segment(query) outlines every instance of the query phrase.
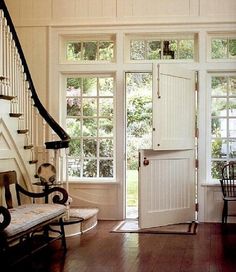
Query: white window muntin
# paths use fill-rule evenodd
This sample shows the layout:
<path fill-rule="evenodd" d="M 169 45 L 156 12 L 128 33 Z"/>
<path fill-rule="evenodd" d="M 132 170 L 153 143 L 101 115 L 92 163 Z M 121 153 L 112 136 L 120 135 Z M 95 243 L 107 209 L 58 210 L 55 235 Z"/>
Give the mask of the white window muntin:
<path fill-rule="evenodd" d="M 182 33 L 175 34 L 177 33 L 170 34 L 172 33 L 157 33 L 152 33 L 148 34 L 144 33 L 131 33 L 133 34 L 127 33 L 125 35 L 125 61 L 131 63 L 149 63 L 155 61 L 157 61 L 161 63 L 166 61 L 171 62 L 180 62 L 178 63 L 187 62 L 192 62 L 197 61 L 198 57 L 198 41 L 198 34 L 196 33 L 191 33 L 185 34 L 181 32 Z M 166 40 L 170 41 L 171 40 L 177 40 L 177 44 L 181 40 L 193 40 L 194 44 L 193 45 L 193 59 L 167 59 L 169 60 L 163 59 L 159 59 L 155 60 L 151 59 L 131 60 L 130 57 L 130 48 L 131 42 L 132 40 L 143 41 L 146 43 L 150 41 L 161 41 L 161 51 L 163 51 L 163 41 Z"/>
<path fill-rule="evenodd" d="M 207 105 L 207 120 L 210 120 L 206 123 L 208 124 L 207 133 L 208 134 L 207 149 L 207 177 L 210 182 L 218 182 L 219 179 L 212 177 L 212 164 L 217 162 L 222 163 L 228 162 L 232 160 L 236 160 L 236 158 L 230 158 L 230 151 L 229 146 L 232 140 L 236 142 L 236 136 L 229 134 L 230 128 L 230 122 L 236 120 L 236 115 L 230 115 L 229 112 L 230 99 L 236 99 L 236 95 L 229 94 L 229 78 L 236 78 L 236 73 L 230 72 L 231 73 L 225 72 L 219 73 L 212 73 L 208 74 L 208 80 Z M 212 77 L 221 77 L 227 79 L 227 89 L 225 95 L 212 95 Z M 227 109 L 219 116 L 212 116 L 212 102 L 215 99 L 220 99 L 225 100 L 227 105 Z M 216 157 L 212 157 L 212 143 L 214 140 L 218 140 L 222 141 L 222 146 L 223 146 L 222 150 L 225 151 L 225 157 L 223 156 L 218 158 Z M 212 121 L 218 119 L 222 120 L 222 128 L 226 131 L 219 137 L 212 135 Z"/>
<path fill-rule="evenodd" d="M 98 63 L 114 63 L 116 60 L 116 35 L 114 34 L 95 34 L 91 35 L 83 34 L 79 34 L 77 35 L 65 35 L 61 36 L 60 43 L 60 63 L 63 64 L 84 64 L 89 63 L 93 64 Z M 110 61 L 97 59 L 95 60 L 83 60 L 85 59 L 79 60 L 68 60 L 67 57 L 67 47 L 68 43 L 79 43 L 81 42 L 82 44 L 82 49 L 80 50 L 83 50 L 83 44 L 87 42 L 96 42 L 97 44 L 97 56 L 98 54 L 98 48 L 99 42 L 113 42 L 113 57 Z"/>
<path fill-rule="evenodd" d="M 232 32 L 228 33 L 222 32 L 218 32 L 212 33 L 214 32 L 208 32 L 207 41 L 207 61 L 210 62 L 235 62 L 236 60 L 236 58 L 230 58 L 229 53 L 229 40 L 233 39 L 236 40 L 236 33 Z M 220 58 L 213 58 L 212 55 L 212 40 L 214 40 L 215 39 L 219 39 L 226 40 L 227 42 L 227 50 L 226 57 Z"/>
<path fill-rule="evenodd" d="M 113 95 L 91 95 L 82 96 L 82 92 L 79 98 L 85 97 L 86 99 L 93 98 L 98 100 L 97 103 L 98 107 L 97 108 L 97 112 L 96 117 L 91 116 L 83 115 L 83 112 L 79 117 L 73 116 L 69 116 L 68 118 L 80 119 L 81 134 L 80 137 L 71 138 L 74 140 L 81 139 L 81 143 L 80 145 L 82 149 L 83 145 L 83 141 L 86 140 L 96 139 L 97 143 L 99 143 L 104 140 L 109 139 L 113 141 L 113 152 L 112 156 L 104 157 L 99 155 L 99 144 L 96 147 L 97 153 L 96 151 L 97 156 L 92 156 L 86 157 L 82 156 L 77 160 L 81 159 L 81 165 L 83 165 L 84 160 L 88 159 L 93 160 L 93 159 L 97 160 L 97 177 L 89 178 L 91 177 L 83 177 L 83 171 L 82 169 L 80 177 L 68 177 L 71 181 L 100 182 L 107 182 L 111 181 L 114 182 L 116 178 L 116 126 L 115 122 L 116 118 L 116 105 L 115 100 L 116 89 L 115 78 L 114 74 L 106 73 L 95 73 L 87 74 L 89 73 L 83 74 L 84 73 L 75 74 L 65 73 L 62 79 L 63 84 L 66 88 L 68 78 L 98 78 L 96 79 L 105 78 L 113 78 Z M 113 131 L 112 136 L 104 136 L 100 137 L 97 131 L 96 135 L 90 136 L 84 136 L 82 130 L 82 120 L 86 119 L 90 119 L 94 118 L 97 119 L 97 124 L 99 123 L 99 119 L 103 119 L 103 117 L 99 116 L 99 100 L 104 98 L 109 99 L 113 99 L 113 115 L 112 119 L 113 127 Z M 99 162 L 102 160 L 113 160 L 113 177 L 99 177 Z M 67 105 L 66 98 L 71 96 L 65 96 L 64 105 Z M 65 109 L 65 119 L 67 119 L 66 107 Z M 100 129 L 98 125 L 97 130 Z M 75 159 L 73 156 L 70 158 Z M 81 104 L 81 109 L 83 106 Z M 82 101 L 83 104 L 83 98 Z"/>

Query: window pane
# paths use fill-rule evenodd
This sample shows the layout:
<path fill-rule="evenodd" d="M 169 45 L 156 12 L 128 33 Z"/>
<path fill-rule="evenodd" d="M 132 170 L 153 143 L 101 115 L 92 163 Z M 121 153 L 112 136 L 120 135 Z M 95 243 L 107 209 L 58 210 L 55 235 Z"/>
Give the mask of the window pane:
<path fill-rule="evenodd" d="M 68 161 L 68 175 L 74 177 L 80 177 L 81 173 L 81 163 L 80 159 L 74 158 L 69 158 Z"/>
<path fill-rule="evenodd" d="M 224 118 L 212 118 L 211 125 L 211 129 L 212 137 L 227 137 L 227 120 L 226 118 L 222 119 Z"/>
<path fill-rule="evenodd" d="M 92 116 L 97 116 L 97 99 L 93 98 L 83 98 L 83 116 L 89 116 L 94 117 Z"/>
<path fill-rule="evenodd" d="M 97 177 L 97 160 L 93 159 L 89 160 L 84 160 L 83 171 L 83 177 Z"/>
<path fill-rule="evenodd" d="M 66 121 L 66 126 L 68 134 L 72 137 L 80 137 L 81 135 L 81 125 L 80 120 L 73 118 L 67 118 Z"/>
<path fill-rule="evenodd" d="M 163 41 L 163 59 L 176 59 L 177 57 L 177 49 L 178 45 L 177 44 L 177 40 L 172 40 L 170 41 Z"/>
<path fill-rule="evenodd" d="M 97 60 L 97 42 L 92 42 L 92 41 L 90 42 L 83 42 L 83 59 L 86 60 Z"/>
<path fill-rule="evenodd" d="M 234 158 L 235 160 L 236 156 L 236 139 L 234 140 L 229 140 L 229 156 L 230 158 Z"/>
<path fill-rule="evenodd" d="M 70 116 L 79 116 L 81 113 L 81 99 L 72 97 L 66 99 L 67 101 L 67 115 Z"/>
<path fill-rule="evenodd" d="M 100 140 L 99 152 L 99 156 L 102 157 L 113 157 L 113 140 L 109 139 L 102 139 L 104 140 Z"/>
<path fill-rule="evenodd" d="M 113 133 L 113 120 L 108 118 L 102 118 L 100 119 L 99 120 L 99 137 L 111 137 Z"/>
<path fill-rule="evenodd" d="M 215 78 L 213 75 L 212 79 L 211 88 L 212 88 L 211 95 L 214 96 L 226 96 L 227 94 L 227 77 L 216 76 Z"/>
<path fill-rule="evenodd" d="M 213 161 L 212 164 L 211 170 L 211 174 L 212 178 L 216 179 L 220 179 L 222 176 L 221 171 L 222 167 L 226 164 L 226 161 Z"/>
<path fill-rule="evenodd" d="M 81 56 L 82 54 L 81 50 L 82 46 L 81 47 L 81 42 L 69 42 L 67 45 L 67 52 L 66 56 L 67 60 L 78 61 L 76 60 L 81 60 Z"/>
<path fill-rule="evenodd" d="M 236 77 L 230 77 L 229 80 L 229 95 L 231 95 L 236 96 Z"/>
<path fill-rule="evenodd" d="M 212 109 L 211 132 L 212 132 L 211 147 L 212 167 L 211 171 L 212 175 L 212 178 L 218 179 L 221 178 L 221 166 L 225 163 L 231 160 L 236 157 L 236 98 L 232 96 L 235 94 L 235 77 L 229 76 L 217 76 L 212 78 L 212 93 L 215 97 L 211 99 Z M 214 116 L 223 116 L 226 118 L 214 118 Z M 215 161 L 218 159 L 223 159 L 226 161 Z M 223 98 L 218 96 L 225 96 Z"/>
<path fill-rule="evenodd" d="M 84 139 L 83 142 L 83 153 L 84 157 L 96 157 L 97 155 L 97 141 L 94 139 Z"/>
<path fill-rule="evenodd" d="M 147 59 L 151 60 L 154 59 L 161 59 L 161 41 L 149 41 L 147 44 Z"/>
<path fill-rule="evenodd" d="M 102 96 L 112 96 L 113 94 L 113 78 L 100 78 L 99 81 L 99 95 Z"/>
<path fill-rule="evenodd" d="M 111 61 L 113 60 L 114 50 L 114 43 L 109 41 L 100 41 L 99 44 L 99 60 L 104 60 Z"/>
<path fill-rule="evenodd" d="M 194 45 L 194 40 L 181 40 L 180 39 L 178 47 L 179 45 L 178 51 L 179 55 L 178 58 L 181 59 L 193 59 Z"/>
<path fill-rule="evenodd" d="M 81 92 L 82 84 L 82 79 L 80 78 L 67 78 L 67 84 L 66 95 L 69 96 L 80 96 Z"/>
<path fill-rule="evenodd" d="M 229 39 L 229 58 L 236 58 L 236 39 Z"/>
<path fill-rule="evenodd" d="M 113 160 L 100 160 L 99 163 L 99 177 L 113 177 Z"/>
<path fill-rule="evenodd" d="M 97 119 L 89 118 L 85 118 L 87 119 L 83 119 L 83 124 L 82 128 L 83 132 L 83 136 L 97 136 Z"/>
<path fill-rule="evenodd" d="M 97 77 L 92 76 L 90 77 L 67 78 L 67 98 L 66 96 L 67 106 L 66 127 L 68 133 L 72 139 L 69 148 L 70 170 L 70 176 L 74 176 L 80 178 L 87 177 L 94 178 L 105 177 L 106 173 L 110 178 L 113 174 L 114 141 L 113 136 L 114 123 L 113 125 L 114 104 L 113 93 L 114 93 L 113 86 L 114 79 L 110 76 Z M 100 170 L 98 170 L 98 166 L 102 167 Z"/>
<path fill-rule="evenodd" d="M 212 158 L 227 158 L 227 141 L 225 140 L 219 139 L 215 139 L 213 140 L 212 141 Z"/>
<path fill-rule="evenodd" d="M 97 94 L 97 78 L 83 78 L 83 96 L 96 96 Z"/>
<path fill-rule="evenodd" d="M 131 40 L 130 51 L 130 59 L 133 60 L 144 60 L 145 58 L 145 41 L 141 40 L 133 40 L 132 42 Z"/>
<path fill-rule="evenodd" d="M 229 119 L 229 137 L 235 137 L 236 139 L 236 119 Z"/>
<path fill-rule="evenodd" d="M 212 116 L 227 116 L 227 99 L 225 98 L 212 98 L 212 102 L 211 113 Z"/>
<path fill-rule="evenodd" d="M 212 52 L 211 55 L 212 59 L 223 59 L 227 58 L 227 39 L 212 39 L 211 42 L 211 48 Z"/>
<path fill-rule="evenodd" d="M 80 139 L 76 140 L 72 139 L 70 142 L 69 147 L 69 156 L 76 157 L 76 156 L 80 157 L 81 155 L 81 143 Z"/>
<path fill-rule="evenodd" d="M 232 116 L 233 117 L 234 116 L 235 118 L 236 114 L 236 98 L 229 98 L 229 116 L 231 117 Z"/>
<path fill-rule="evenodd" d="M 113 99 L 111 98 L 103 98 L 99 99 L 99 116 L 104 117 L 112 117 L 113 115 Z"/>

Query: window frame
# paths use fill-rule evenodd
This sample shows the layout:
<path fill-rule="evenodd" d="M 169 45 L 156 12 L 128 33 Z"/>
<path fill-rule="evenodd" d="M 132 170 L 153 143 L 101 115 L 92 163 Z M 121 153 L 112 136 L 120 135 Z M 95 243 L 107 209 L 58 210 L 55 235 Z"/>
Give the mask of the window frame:
<path fill-rule="evenodd" d="M 211 55 L 212 49 L 212 42 L 211 44 L 212 39 L 227 39 L 227 56 L 228 54 L 228 41 L 231 37 L 232 38 L 236 39 L 236 33 L 234 32 L 208 32 L 207 35 L 207 61 L 210 62 L 216 63 L 219 62 L 227 62 L 231 63 L 232 62 L 236 62 L 236 57 L 234 58 L 228 58 L 230 57 L 224 58 L 220 58 L 218 59 L 212 58 L 212 53 Z"/>
<path fill-rule="evenodd" d="M 102 183 L 107 184 L 116 182 L 116 171 L 117 173 L 116 164 L 116 135 L 117 131 L 116 118 L 116 78 L 115 73 L 107 72 L 102 73 L 100 72 L 80 73 L 74 72 L 61 73 L 61 89 L 66 89 L 67 78 L 87 77 L 89 78 L 94 77 L 98 78 L 113 77 L 113 117 L 112 116 L 113 123 L 113 135 L 110 137 L 103 137 L 108 138 L 113 140 L 113 156 L 108 158 L 113 160 L 113 177 L 99 177 L 99 168 L 97 168 L 97 177 L 84 177 L 83 175 L 79 177 L 71 176 L 67 175 L 70 182 L 92 183 Z M 62 112 L 62 122 L 65 128 L 67 127 L 66 123 L 67 117 L 67 96 L 65 91 L 62 95 L 62 103 L 63 107 Z M 77 138 L 84 139 L 89 139 L 96 138 L 97 140 L 104 139 L 97 134 L 97 136 L 87 137 L 83 137 L 83 135 Z M 97 166 L 102 157 L 99 155 L 98 144 L 96 148 L 97 152 L 96 154 Z M 99 95 L 97 94 L 95 99 L 99 100 Z M 84 116 L 79 117 L 80 123 Z M 93 118 L 99 119 L 101 117 L 97 116 Z M 67 160 L 71 157 L 67 154 Z M 82 161 L 85 158 L 81 155 Z M 97 127 L 97 131 L 98 129 L 100 127 Z M 97 110 L 98 113 L 98 107 Z M 69 154 L 69 149 L 68 152 Z"/>
<path fill-rule="evenodd" d="M 236 139 L 236 137 L 229 137 L 228 132 L 228 124 L 227 126 L 227 131 L 226 129 L 227 134 L 226 137 L 215 137 L 217 139 L 222 139 L 226 141 L 227 143 L 227 158 L 212 158 L 212 141 L 214 137 L 212 137 L 211 129 L 212 119 L 211 111 L 212 105 L 212 97 L 226 98 L 227 102 L 227 106 L 228 104 L 228 99 L 231 98 L 236 98 L 236 94 L 235 96 L 229 96 L 228 93 L 228 88 L 227 91 L 227 96 L 212 96 L 211 93 L 212 89 L 211 87 L 212 81 L 212 77 L 226 77 L 235 76 L 236 78 L 236 71 L 222 71 L 218 72 L 208 72 L 207 76 L 207 80 L 206 111 L 206 120 L 207 128 L 206 143 L 207 165 L 206 172 L 206 176 L 208 181 L 213 184 L 219 184 L 219 179 L 216 179 L 212 177 L 211 172 L 212 165 L 212 161 L 226 161 L 226 162 L 230 161 L 228 150 L 228 141 L 232 139 L 232 140 Z M 236 121 L 236 116 L 231 118 L 229 117 L 227 112 L 227 114 L 225 117 L 221 117 L 227 120 L 225 121 L 228 123 L 228 120 L 234 118 Z M 235 159 L 230 159 L 236 161 L 236 157 Z"/>
<path fill-rule="evenodd" d="M 140 63 L 140 64 L 145 63 L 152 63 L 157 61 L 160 63 L 190 63 L 197 62 L 199 57 L 198 56 L 198 33 L 196 32 L 191 32 L 186 34 L 182 32 L 180 33 L 163 33 L 159 32 L 161 33 L 149 33 L 151 34 L 143 33 L 125 33 L 124 36 L 125 41 L 124 43 L 125 57 L 124 55 L 125 61 L 124 59 L 125 63 L 137 64 Z M 185 40 L 188 39 L 193 39 L 194 43 L 193 44 L 193 59 L 162 59 L 164 58 L 158 59 L 150 59 L 136 60 L 132 60 L 130 57 L 130 44 L 132 40 L 141 40 L 145 41 L 146 44 L 148 42 L 146 41 L 160 40 L 161 42 L 161 54 L 162 56 L 163 42 L 165 40 L 177 40 L 178 43 L 181 40 Z"/>
<path fill-rule="evenodd" d="M 71 35 L 69 34 L 60 36 L 60 44 L 59 49 L 60 47 L 60 53 L 59 60 L 60 64 L 74 64 L 78 65 L 83 64 L 98 64 L 102 63 L 102 64 L 106 63 L 111 64 L 116 62 L 116 36 L 114 33 L 108 34 L 110 33 L 103 34 L 99 34 L 97 33 L 92 35 L 86 34 Z M 113 58 L 111 61 L 105 60 L 68 60 L 67 57 L 67 46 L 68 42 L 95 42 L 99 43 L 101 41 L 109 41 L 113 42 L 114 45 Z M 97 45 L 97 52 L 98 50 L 98 43 Z"/>

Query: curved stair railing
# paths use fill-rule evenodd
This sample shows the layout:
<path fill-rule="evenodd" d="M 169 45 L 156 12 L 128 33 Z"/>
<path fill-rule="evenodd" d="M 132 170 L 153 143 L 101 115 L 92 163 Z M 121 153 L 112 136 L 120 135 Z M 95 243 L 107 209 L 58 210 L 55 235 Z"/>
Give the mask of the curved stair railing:
<path fill-rule="evenodd" d="M 37 163 L 37 149 L 40 145 L 41 141 L 43 142 L 42 147 L 45 143 L 46 149 L 54 149 L 54 164 L 58 164 L 61 159 L 57 152 L 60 149 L 68 148 L 70 140 L 70 136 L 66 132 L 53 118 L 44 107 L 37 94 L 25 57 L 12 21 L 5 3 L 3 0 L 0 0 L 0 99 L 10 100 L 10 116 L 14 118 L 18 118 L 18 126 L 17 133 L 25 135 L 25 142 L 24 149 L 30 149 L 32 152 L 30 163 Z M 50 134 L 50 130 L 47 126 L 51 128 L 52 132 Z M 45 154 L 43 156 L 45 160 Z"/>

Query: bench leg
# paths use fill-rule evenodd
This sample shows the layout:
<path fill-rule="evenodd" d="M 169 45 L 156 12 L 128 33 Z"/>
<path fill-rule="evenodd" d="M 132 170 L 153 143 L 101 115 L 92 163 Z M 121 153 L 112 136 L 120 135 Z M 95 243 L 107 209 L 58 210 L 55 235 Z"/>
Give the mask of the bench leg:
<path fill-rule="evenodd" d="M 62 245 L 64 249 L 65 252 L 67 249 L 65 236 L 64 223 L 62 218 L 60 218 L 59 221 L 61 231 L 62 241 Z"/>

